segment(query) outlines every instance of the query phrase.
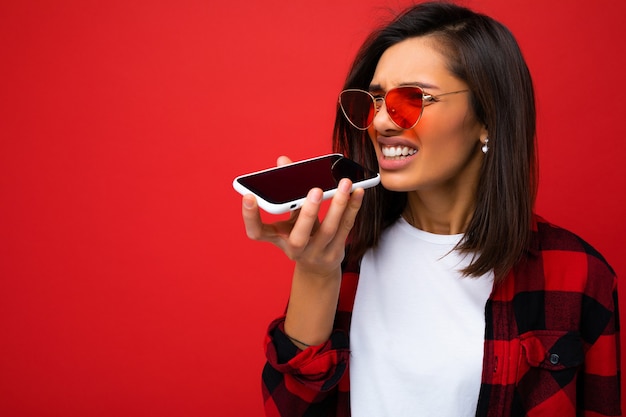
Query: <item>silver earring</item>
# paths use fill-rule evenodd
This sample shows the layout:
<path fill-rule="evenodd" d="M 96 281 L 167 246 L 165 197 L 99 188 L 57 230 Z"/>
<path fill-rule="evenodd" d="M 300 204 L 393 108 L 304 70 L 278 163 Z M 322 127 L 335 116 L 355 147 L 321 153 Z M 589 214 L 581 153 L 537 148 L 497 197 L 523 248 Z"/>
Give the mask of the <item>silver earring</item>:
<path fill-rule="evenodd" d="M 488 154 L 487 153 L 489 149 L 488 143 L 490 139 L 486 138 L 484 144 L 481 149 L 484 154 Z"/>

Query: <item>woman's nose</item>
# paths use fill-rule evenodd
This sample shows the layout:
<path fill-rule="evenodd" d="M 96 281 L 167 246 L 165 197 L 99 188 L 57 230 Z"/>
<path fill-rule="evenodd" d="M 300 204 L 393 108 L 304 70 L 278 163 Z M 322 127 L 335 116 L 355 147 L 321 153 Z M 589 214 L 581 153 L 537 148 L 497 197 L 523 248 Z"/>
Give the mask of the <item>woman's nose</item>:
<path fill-rule="evenodd" d="M 394 123 L 389 115 L 387 110 L 386 103 L 381 99 L 380 106 L 375 115 L 373 120 L 372 125 L 378 132 L 383 132 L 391 130 L 403 130 Z"/>

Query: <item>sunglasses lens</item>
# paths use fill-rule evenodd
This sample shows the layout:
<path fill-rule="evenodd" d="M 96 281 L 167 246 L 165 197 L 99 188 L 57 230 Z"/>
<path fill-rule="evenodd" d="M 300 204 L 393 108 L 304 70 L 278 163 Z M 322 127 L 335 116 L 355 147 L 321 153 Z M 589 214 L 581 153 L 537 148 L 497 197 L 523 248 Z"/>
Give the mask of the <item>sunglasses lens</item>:
<path fill-rule="evenodd" d="M 391 90 L 387 93 L 385 101 L 389 117 L 400 127 L 404 129 L 412 128 L 418 122 L 422 112 L 423 106 L 423 91 L 418 87 L 409 86 L 405 87 L 399 87 Z"/>
<path fill-rule="evenodd" d="M 359 129 L 367 129 L 372 123 L 375 113 L 374 101 L 370 95 L 364 91 L 356 90 L 346 90 L 341 92 L 339 102 L 345 116 L 353 125 Z"/>

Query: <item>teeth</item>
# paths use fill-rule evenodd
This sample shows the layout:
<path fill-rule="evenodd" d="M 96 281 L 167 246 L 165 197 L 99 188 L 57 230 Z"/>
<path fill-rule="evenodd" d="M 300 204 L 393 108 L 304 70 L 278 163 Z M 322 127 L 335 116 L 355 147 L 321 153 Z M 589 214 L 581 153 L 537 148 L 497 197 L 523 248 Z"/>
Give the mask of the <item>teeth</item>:
<path fill-rule="evenodd" d="M 405 146 L 382 146 L 382 152 L 384 156 L 389 158 L 400 157 L 404 157 L 409 156 L 415 154 L 418 150 Z"/>

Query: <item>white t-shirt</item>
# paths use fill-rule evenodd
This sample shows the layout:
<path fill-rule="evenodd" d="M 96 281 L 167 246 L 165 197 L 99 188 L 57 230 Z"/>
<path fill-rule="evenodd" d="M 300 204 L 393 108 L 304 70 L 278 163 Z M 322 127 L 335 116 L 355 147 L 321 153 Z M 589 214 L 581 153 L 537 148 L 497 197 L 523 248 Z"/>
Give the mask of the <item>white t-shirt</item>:
<path fill-rule="evenodd" d="M 481 380 L 485 326 L 484 307 L 492 289 L 493 273 L 477 278 L 463 277 L 459 271 L 471 262 L 471 256 L 462 256 L 457 252 L 450 252 L 464 235 L 436 235 L 414 228 L 401 218 L 383 233 L 378 247 L 367 252 L 363 258 L 354 307 L 350 335 L 351 356 L 350 369 L 351 391 L 351 408 L 353 417 L 382 417 L 423 416 L 452 417 L 475 416 Z"/>

